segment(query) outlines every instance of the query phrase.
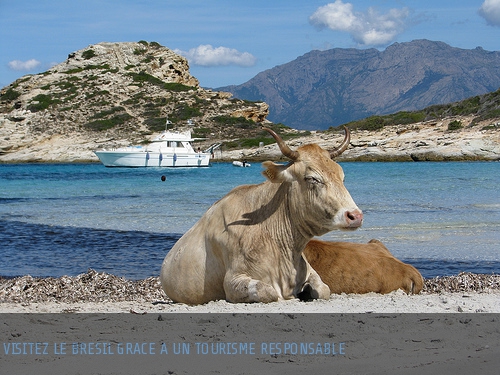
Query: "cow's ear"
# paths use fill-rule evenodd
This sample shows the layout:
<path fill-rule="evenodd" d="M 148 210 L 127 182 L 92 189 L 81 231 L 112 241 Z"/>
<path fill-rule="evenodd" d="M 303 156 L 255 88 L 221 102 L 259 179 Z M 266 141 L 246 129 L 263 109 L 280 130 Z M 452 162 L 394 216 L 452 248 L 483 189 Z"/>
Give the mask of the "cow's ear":
<path fill-rule="evenodd" d="M 293 178 L 288 170 L 289 164 L 283 165 L 274 163 L 270 161 L 262 162 L 262 166 L 266 169 L 262 173 L 267 179 L 274 183 L 280 183 L 286 181 L 291 181 Z"/>

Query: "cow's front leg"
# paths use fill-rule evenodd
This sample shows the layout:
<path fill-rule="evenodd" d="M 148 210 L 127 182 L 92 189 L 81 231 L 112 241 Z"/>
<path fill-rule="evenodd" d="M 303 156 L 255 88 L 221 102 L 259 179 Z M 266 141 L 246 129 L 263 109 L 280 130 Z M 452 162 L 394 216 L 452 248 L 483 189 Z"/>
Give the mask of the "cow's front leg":
<path fill-rule="evenodd" d="M 225 275 L 224 284 L 224 288 L 227 301 L 235 303 L 245 303 L 256 302 L 269 303 L 278 301 L 279 296 L 276 290 L 270 285 L 259 280 L 253 279 L 247 275 L 243 274 L 233 274 L 229 273 Z"/>
<path fill-rule="evenodd" d="M 330 297 L 330 290 L 328 286 L 323 282 L 318 274 L 317 274 L 311 266 L 309 275 L 302 287 L 301 291 L 297 294 L 297 298 L 304 301 L 308 301 L 316 299 L 323 299 L 328 300 Z"/>

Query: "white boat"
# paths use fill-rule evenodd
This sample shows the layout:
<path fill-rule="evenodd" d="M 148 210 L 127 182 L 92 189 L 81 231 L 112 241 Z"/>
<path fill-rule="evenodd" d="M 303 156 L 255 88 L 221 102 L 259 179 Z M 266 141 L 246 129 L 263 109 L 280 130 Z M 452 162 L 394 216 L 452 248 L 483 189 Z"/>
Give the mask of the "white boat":
<path fill-rule="evenodd" d="M 192 146 L 192 139 L 190 131 L 180 132 L 165 130 L 162 134 L 155 138 L 151 143 L 146 146 L 132 146 L 108 150 L 105 149 L 93 151 L 106 167 L 205 167 L 209 165 L 211 155 L 209 152 L 195 151 Z"/>
<path fill-rule="evenodd" d="M 251 165 L 251 164 L 245 161 L 241 162 L 242 161 L 233 161 L 232 164 L 233 166 L 240 167 L 250 167 Z"/>

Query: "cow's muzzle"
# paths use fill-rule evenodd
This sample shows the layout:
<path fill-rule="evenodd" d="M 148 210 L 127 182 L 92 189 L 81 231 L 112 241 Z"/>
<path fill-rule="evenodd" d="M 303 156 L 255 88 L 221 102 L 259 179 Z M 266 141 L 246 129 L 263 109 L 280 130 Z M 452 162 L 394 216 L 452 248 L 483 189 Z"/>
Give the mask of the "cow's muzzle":
<path fill-rule="evenodd" d="M 346 224 L 346 229 L 355 229 L 361 227 L 363 220 L 363 214 L 361 210 L 357 209 L 356 210 L 350 211 L 346 211 L 344 215 L 345 221 L 347 225 Z"/>

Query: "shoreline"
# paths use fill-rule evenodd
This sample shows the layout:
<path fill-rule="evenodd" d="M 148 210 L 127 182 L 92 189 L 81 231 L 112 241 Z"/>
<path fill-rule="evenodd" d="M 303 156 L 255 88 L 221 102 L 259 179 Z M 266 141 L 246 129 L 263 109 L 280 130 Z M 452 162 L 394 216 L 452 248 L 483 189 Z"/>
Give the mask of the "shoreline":
<path fill-rule="evenodd" d="M 487 131 L 480 126 L 466 126 L 459 130 L 453 131 L 448 130 L 448 125 L 453 118 L 448 118 L 435 122 L 426 122 L 404 125 L 389 125 L 378 131 L 351 130 L 350 148 L 335 160 L 339 162 L 410 162 L 433 161 L 437 162 L 488 161 L 500 161 L 500 132 L 497 127 Z M 32 145 L 27 143 L 14 149 L 0 150 L 0 164 L 37 163 L 99 163 L 98 157 L 92 152 L 103 144 L 103 140 L 85 138 L 80 135 L 68 134 L 64 136 L 52 136 L 38 140 L 33 140 Z M 255 163 L 270 160 L 285 160 L 275 143 L 259 147 L 215 150 L 213 162 L 230 162 L 244 159 Z M 331 132 L 326 131 L 311 131 L 310 134 L 293 137 L 287 140 L 287 144 L 294 149 L 309 143 L 315 143 L 326 149 L 339 142 L 341 137 L 341 132 Z M 228 142 L 228 139 L 214 138 L 195 145 L 204 149 L 218 142 Z M 470 123 L 474 117 L 457 117 L 466 124 Z M 129 140 L 123 139 L 121 141 L 115 140 L 118 144 L 129 144 Z"/>
<path fill-rule="evenodd" d="M 500 275 L 461 273 L 455 276 L 437 277 L 424 280 L 424 289 L 419 295 L 407 295 L 400 290 L 383 295 L 378 293 L 358 294 L 332 294 L 329 300 L 317 300 L 309 302 L 302 302 L 297 299 L 268 303 L 231 303 L 224 301 L 216 301 L 201 305 L 193 306 L 173 302 L 163 293 L 158 276 L 140 280 L 129 280 L 109 274 L 91 270 L 74 277 L 64 276 L 57 278 L 36 278 L 25 276 L 10 279 L 0 278 L 0 313 L 121 313 L 144 314 L 179 313 L 500 313 Z"/>
<path fill-rule="evenodd" d="M 360 155 L 350 156 L 340 156 L 335 160 L 340 163 L 388 163 L 392 162 L 397 163 L 431 162 L 429 163 L 452 162 L 500 162 L 500 155 L 485 155 L 467 154 L 461 155 L 442 153 L 430 152 L 428 153 L 420 153 L 419 158 L 411 157 L 408 153 L 394 154 L 386 154 L 368 153 Z M 266 152 L 260 152 L 254 149 L 234 149 L 236 150 L 225 151 L 226 155 L 212 159 L 209 164 L 230 163 L 244 159 L 252 163 L 262 163 L 269 160 L 280 162 L 286 162 L 286 159 L 281 156 L 276 152 L 270 150 Z M 73 159 L 45 159 L 41 158 L 29 159 L 18 159 L 0 160 L 0 165 L 40 164 L 73 164 L 77 165 L 90 164 L 102 164 L 100 161 L 93 158 Z M 161 167 L 167 169 L 172 169 L 172 167 Z M 119 169 L 125 167 L 115 167 Z"/>

